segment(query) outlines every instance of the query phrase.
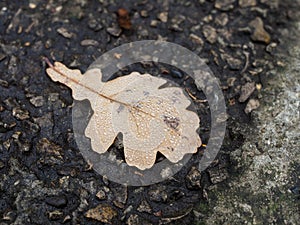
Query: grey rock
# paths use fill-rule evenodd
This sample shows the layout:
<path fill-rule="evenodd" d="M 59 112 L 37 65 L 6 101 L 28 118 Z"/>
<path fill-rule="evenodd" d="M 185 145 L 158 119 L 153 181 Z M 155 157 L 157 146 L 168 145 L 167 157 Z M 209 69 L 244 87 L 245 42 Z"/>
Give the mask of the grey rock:
<path fill-rule="evenodd" d="M 146 212 L 150 214 L 152 213 L 152 209 L 150 205 L 146 200 L 142 200 L 140 204 L 137 209 L 137 211 L 142 212 Z"/>
<path fill-rule="evenodd" d="M 62 212 L 58 210 L 53 210 L 55 211 L 48 212 L 48 216 L 50 220 L 58 220 L 63 218 L 63 212 Z"/>
<path fill-rule="evenodd" d="M 248 114 L 259 107 L 260 105 L 260 104 L 259 100 L 255 99 L 250 99 L 247 104 L 244 111 L 245 111 L 246 114 Z"/>
<path fill-rule="evenodd" d="M 167 193 L 165 192 L 165 188 L 161 186 L 157 187 L 155 188 L 157 189 L 153 189 L 148 192 L 149 197 L 151 201 L 158 202 L 166 202 L 166 201 L 168 197 Z"/>
<path fill-rule="evenodd" d="M 300 149 L 299 146 L 299 95 L 300 85 L 299 81 L 300 57 L 299 35 L 300 29 L 299 23 L 297 23 L 297 28 L 290 29 L 288 34 L 283 38 L 283 42 L 289 42 L 292 35 L 297 37 L 286 50 L 292 55 L 284 57 L 288 65 L 266 72 L 269 78 L 267 84 L 261 92 L 262 97 L 260 100 L 261 106 L 251 114 L 252 124 L 245 129 L 241 127 L 234 129 L 235 134 L 242 134 L 246 139 L 242 146 L 230 153 L 230 157 L 233 164 L 233 170 L 239 173 L 230 175 L 235 177 L 226 183 L 229 187 L 214 189 L 213 194 L 218 199 L 205 223 L 210 224 L 223 224 L 225 220 L 229 224 L 288 224 L 295 225 L 299 224 L 300 219 L 299 208 L 299 200 L 290 190 L 298 184 L 294 177 L 299 177 Z"/>
<path fill-rule="evenodd" d="M 99 190 L 96 195 L 98 199 L 102 200 L 106 199 L 106 194 L 104 190 Z"/>
<path fill-rule="evenodd" d="M 157 26 L 159 22 L 158 20 L 151 20 L 150 25 L 152 27 L 157 27 Z"/>
<path fill-rule="evenodd" d="M 273 42 L 271 43 L 266 47 L 266 51 L 270 53 L 273 53 L 275 51 L 277 47 L 277 43 Z"/>
<path fill-rule="evenodd" d="M 149 16 L 148 11 L 144 10 L 141 10 L 140 13 L 141 16 L 145 18 Z"/>
<path fill-rule="evenodd" d="M 44 100 L 43 96 L 38 96 L 30 98 L 30 103 L 36 107 L 40 107 L 44 105 L 45 100 Z"/>
<path fill-rule="evenodd" d="M 247 82 L 246 84 L 241 87 L 241 91 L 240 96 L 238 100 L 240 102 L 245 102 L 251 95 L 254 91 L 256 87 L 255 86 L 255 82 Z"/>
<path fill-rule="evenodd" d="M 162 12 L 158 14 L 157 17 L 161 22 L 166 23 L 168 20 L 168 12 Z"/>
<path fill-rule="evenodd" d="M 46 198 L 45 202 L 50 205 L 55 207 L 60 208 L 65 207 L 67 205 L 68 201 L 65 195 L 60 195 L 58 196 L 50 196 Z"/>
<path fill-rule="evenodd" d="M 182 32 L 183 30 L 180 26 L 176 24 L 172 24 L 170 28 L 170 30 L 178 32 Z"/>
<path fill-rule="evenodd" d="M 233 87 L 235 82 L 237 78 L 235 77 L 231 77 L 227 79 L 227 84 L 229 87 Z"/>
<path fill-rule="evenodd" d="M 254 41 L 263 42 L 267 44 L 269 44 L 271 40 L 271 38 L 268 32 L 264 29 L 264 25 L 263 20 L 259 17 L 257 17 L 249 23 L 250 27 L 252 27 L 253 31 L 251 35 L 251 39 Z"/>
<path fill-rule="evenodd" d="M 186 184 L 189 189 L 200 189 L 201 187 L 201 174 L 199 170 L 195 167 L 192 167 L 190 171 L 188 173 L 186 177 Z"/>
<path fill-rule="evenodd" d="M 216 42 L 217 38 L 217 33 L 215 28 L 209 25 L 205 25 L 204 27 L 203 25 L 203 29 L 202 31 L 204 36 L 207 40 L 209 43 L 214 44 Z"/>
<path fill-rule="evenodd" d="M 29 112 L 26 110 L 19 107 L 14 107 L 12 111 L 13 116 L 20 120 L 25 120 L 30 118 Z"/>
<path fill-rule="evenodd" d="M 115 37 L 119 37 L 121 35 L 122 31 L 122 30 L 121 28 L 117 26 L 115 26 L 107 28 L 107 32 L 111 35 Z"/>
<path fill-rule="evenodd" d="M 91 209 L 86 212 L 85 217 L 95 220 L 105 223 L 114 224 L 115 218 L 117 217 L 118 213 L 114 208 L 109 205 L 105 204 L 100 204 L 96 207 Z"/>
<path fill-rule="evenodd" d="M 83 46 L 98 46 L 99 44 L 99 42 L 95 40 L 91 39 L 84 39 L 86 40 L 82 40 L 80 44 Z"/>
<path fill-rule="evenodd" d="M 215 5 L 214 4 L 215 8 L 219 9 L 223 11 L 228 11 L 234 8 L 234 6 L 235 0 L 216 0 Z"/>
<path fill-rule="evenodd" d="M 54 102 L 58 100 L 59 98 L 59 93 L 50 93 L 48 99 L 49 101 Z"/>
<path fill-rule="evenodd" d="M 222 54 L 221 55 L 222 60 L 226 62 L 229 65 L 230 69 L 235 70 L 239 70 L 243 66 L 243 62 L 240 59 L 232 57 L 231 55 L 224 53 Z"/>
<path fill-rule="evenodd" d="M 196 36 L 198 35 L 191 33 L 193 34 L 189 34 L 191 35 L 189 36 L 192 41 L 197 44 L 201 46 L 205 45 L 204 44 L 204 41 L 200 38 L 202 37 Z"/>
<path fill-rule="evenodd" d="M 215 19 L 215 22 L 217 25 L 224 26 L 228 23 L 229 19 L 227 14 L 225 13 L 220 13 L 222 14 L 218 14 Z"/>
<path fill-rule="evenodd" d="M 173 15 L 175 16 L 171 18 L 171 23 L 173 24 L 180 25 L 184 20 L 185 22 L 186 18 L 185 16 L 180 14 L 175 14 L 177 15 Z"/>
<path fill-rule="evenodd" d="M 70 39 L 75 36 L 75 34 L 69 31 L 67 31 L 69 30 L 63 27 L 61 27 L 57 29 L 57 32 L 64 37 Z"/>
<path fill-rule="evenodd" d="M 239 6 L 244 7 L 256 6 L 256 0 L 239 0 Z"/>

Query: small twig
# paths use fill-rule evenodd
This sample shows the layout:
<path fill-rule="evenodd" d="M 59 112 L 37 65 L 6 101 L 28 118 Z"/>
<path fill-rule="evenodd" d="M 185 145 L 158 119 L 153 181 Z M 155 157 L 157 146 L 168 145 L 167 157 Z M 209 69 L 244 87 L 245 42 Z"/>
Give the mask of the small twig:
<path fill-rule="evenodd" d="M 54 68 L 54 66 L 50 61 L 48 58 L 43 56 L 42 59 L 45 63 L 46 61 L 46 63 L 50 68 Z"/>
<path fill-rule="evenodd" d="M 247 70 L 249 63 L 249 52 L 245 52 L 244 50 L 243 54 L 244 53 L 246 60 L 245 65 L 241 72 L 241 74 L 245 72 Z"/>
<path fill-rule="evenodd" d="M 186 91 L 191 98 L 196 102 L 203 103 L 207 102 L 207 101 L 205 98 L 204 100 L 198 99 L 194 96 L 188 88 L 185 88 Z"/>

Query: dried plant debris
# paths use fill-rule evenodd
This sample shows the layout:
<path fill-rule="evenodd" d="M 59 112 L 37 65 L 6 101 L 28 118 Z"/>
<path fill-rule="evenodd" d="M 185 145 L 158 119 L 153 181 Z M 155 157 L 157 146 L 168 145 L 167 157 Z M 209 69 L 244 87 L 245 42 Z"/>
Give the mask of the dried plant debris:
<path fill-rule="evenodd" d="M 177 87 L 158 88 L 167 83 L 166 80 L 152 76 L 148 74 L 141 74 L 137 72 L 133 72 L 127 76 L 123 76 L 107 82 L 101 82 L 102 75 L 100 69 L 90 69 L 83 76 L 79 70 L 73 70 L 69 69 L 61 63 L 57 62 L 53 65 L 49 64 L 50 68 L 47 69 L 47 73 L 54 81 L 58 81 L 66 85 L 72 89 L 73 97 L 77 100 L 89 99 L 94 112 L 85 131 L 85 135 L 91 139 L 92 149 L 99 153 L 104 153 L 113 143 L 117 135 L 121 132 L 123 136 L 124 151 L 126 163 L 131 166 L 135 166 L 142 170 L 152 167 L 155 163 L 156 155 L 158 151 L 167 157 L 167 159 L 175 163 L 182 159 L 185 154 L 190 153 L 195 153 L 201 144 L 200 138 L 196 131 L 199 126 L 199 118 L 196 113 L 186 109 L 191 103 L 181 89 Z"/>

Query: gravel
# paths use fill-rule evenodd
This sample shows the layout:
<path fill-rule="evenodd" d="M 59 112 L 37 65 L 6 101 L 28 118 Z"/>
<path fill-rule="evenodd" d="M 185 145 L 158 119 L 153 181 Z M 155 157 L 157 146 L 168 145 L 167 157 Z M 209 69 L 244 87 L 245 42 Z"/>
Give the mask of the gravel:
<path fill-rule="evenodd" d="M 299 220 L 299 157 L 297 113 L 299 114 L 299 84 L 297 79 L 299 60 L 299 47 L 289 48 L 298 44 L 295 40 L 299 31 L 291 32 L 293 21 L 300 19 L 295 1 L 262 0 L 170 1 L 127 1 L 123 2 L 98 0 L 50 1 L 5 1 L 0 2 L 0 213 L 0 224 L 97 224 L 101 223 L 122 224 L 240 224 L 296 224 Z M 203 145 L 186 166 L 177 174 L 161 183 L 145 187 L 127 187 L 116 184 L 95 172 L 90 164 L 84 160 L 76 144 L 72 127 L 72 97 L 69 89 L 63 85 L 50 81 L 45 72 L 46 66 L 43 57 L 62 62 L 66 65 L 84 72 L 94 60 L 108 50 L 121 44 L 144 39 L 165 40 L 179 44 L 189 49 L 204 59 L 219 80 L 226 100 L 228 117 L 227 132 L 219 155 L 206 171 L 197 171 L 197 163 L 206 149 Z M 115 76 L 121 76 L 133 71 L 148 72 L 156 76 L 164 76 L 186 89 L 193 97 L 197 112 L 201 118 L 200 135 L 204 145 L 208 142 L 210 127 L 210 107 L 205 100 L 205 95 L 199 91 L 185 73 L 171 66 L 154 63 L 143 63 L 122 68 Z M 121 161 L 123 144 L 116 144 L 110 149 Z M 121 7 L 126 14 L 117 13 Z"/>

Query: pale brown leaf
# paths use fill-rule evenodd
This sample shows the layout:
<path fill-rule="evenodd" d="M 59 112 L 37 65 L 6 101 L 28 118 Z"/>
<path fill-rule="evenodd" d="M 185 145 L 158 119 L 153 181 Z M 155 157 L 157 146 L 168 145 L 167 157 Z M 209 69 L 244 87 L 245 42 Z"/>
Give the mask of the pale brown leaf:
<path fill-rule="evenodd" d="M 176 87 L 158 88 L 167 83 L 166 80 L 146 74 L 142 75 L 136 72 L 115 79 L 107 82 L 101 82 L 102 75 L 100 69 L 93 69 L 89 70 L 83 75 L 77 70 L 71 70 L 57 62 L 47 70 L 47 74 L 55 81 L 59 81 L 72 89 L 73 97 L 78 100 L 88 99 L 91 103 L 94 112 L 85 131 L 86 136 L 91 139 L 92 149 L 99 153 L 104 153 L 113 143 L 118 133 L 123 133 L 124 150 L 126 163 L 131 166 L 135 166 L 142 170 L 150 168 L 154 165 L 157 152 L 161 152 L 169 160 L 175 163 L 182 159 L 186 153 L 195 153 L 201 144 L 201 141 L 196 131 L 199 126 L 199 119 L 196 113 L 186 109 L 191 103 L 180 88 Z"/>

